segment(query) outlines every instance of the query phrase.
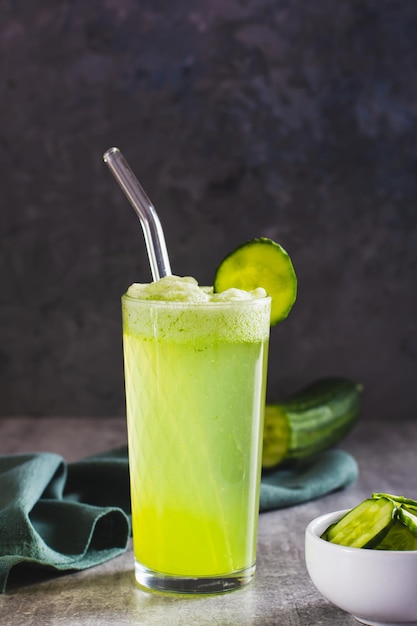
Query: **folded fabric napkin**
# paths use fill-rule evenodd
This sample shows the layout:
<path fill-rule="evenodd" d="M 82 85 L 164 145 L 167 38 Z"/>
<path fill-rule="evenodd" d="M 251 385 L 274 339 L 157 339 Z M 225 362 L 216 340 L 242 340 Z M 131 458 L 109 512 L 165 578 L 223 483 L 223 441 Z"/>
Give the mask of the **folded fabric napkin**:
<path fill-rule="evenodd" d="M 343 450 L 333 449 L 324 452 L 308 462 L 300 463 L 286 469 L 281 468 L 264 474 L 261 481 L 260 494 L 260 512 L 291 506 L 316 499 L 340 488 L 345 487 L 354 482 L 358 476 L 358 466 L 354 458 Z"/>
<path fill-rule="evenodd" d="M 62 456 L 52 453 L 0 456 L 0 592 L 5 592 L 11 570 L 17 566 L 31 569 L 34 574 L 39 570 L 68 572 L 82 570 L 104 562 L 122 553 L 126 548 L 130 533 L 129 479 L 127 449 L 126 447 L 66 465 Z M 355 460 L 343 450 L 332 450 L 324 453 L 307 465 L 271 472 L 261 478 L 260 512 L 294 505 L 313 499 L 350 484 L 357 478 L 358 470 Z"/>

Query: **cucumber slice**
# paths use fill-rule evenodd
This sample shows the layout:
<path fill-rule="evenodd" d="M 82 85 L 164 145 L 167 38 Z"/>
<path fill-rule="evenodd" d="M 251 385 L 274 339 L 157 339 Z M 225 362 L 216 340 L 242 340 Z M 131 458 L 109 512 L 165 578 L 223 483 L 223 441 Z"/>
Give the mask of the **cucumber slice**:
<path fill-rule="evenodd" d="M 395 519 L 393 524 L 381 542 L 375 546 L 375 550 L 393 550 L 397 551 L 410 550 L 417 550 L 417 536 L 412 533 L 407 526 L 404 525 L 399 519 Z"/>
<path fill-rule="evenodd" d="M 417 501 L 413 499 L 402 496 L 398 496 L 390 494 L 374 493 L 372 497 L 375 498 L 385 498 L 390 500 L 397 506 L 396 516 L 402 524 L 406 526 L 413 535 L 417 538 Z"/>
<path fill-rule="evenodd" d="M 413 499 L 395 495 L 382 493 L 373 493 L 372 498 L 378 498 L 383 497 L 392 500 L 396 504 L 404 507 L 408 509 L 412 512 L 414 511 L 417 516 L 417 501 Z"/>
<path fill-rule="evenodd" d="M 359 548 L 371 548 L 380 543 L 391 527 L 394 522 L 394 515 L 396 508 L 395 504 L 388 498 L 368 498 L 345 514 L 340 520 L 325 531 L 322 536 L 327 541 L 341 545 Z"/>
<path fill-rule="evenodd" d="M 396 514 L 398 518 L 409 530 L 417 539 L 417 515 L 410 510 L 407 506 L 403 504 L 402 506 L 398 508 Z"/>
<path fill-rule="evenodd" d="M 223 259 L 216 271 L 213 285 L 215 294 L 231 288 L 236 288 L 250 291 L 260 287 L 264 288 L 272 300 L 271 307 L 271 327 L 287 317 L 295 301 L 297 292 L 297 280 L 293 265 L 287 252 L 277 243 L 267 238 L 263 237 L 251 240 L 243 244 Z"/>

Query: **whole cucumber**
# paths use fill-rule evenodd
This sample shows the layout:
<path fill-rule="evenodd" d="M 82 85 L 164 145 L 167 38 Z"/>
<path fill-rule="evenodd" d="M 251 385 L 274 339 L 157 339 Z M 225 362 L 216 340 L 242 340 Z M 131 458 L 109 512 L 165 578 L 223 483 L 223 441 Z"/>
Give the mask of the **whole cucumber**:
<path fill-rule="evenodd" d="M 351 429 L 360 415 L 363 386 L 346 378 L 334 377 L 319 379 L 280 402 L 266 405 L 263 440 L 262 468 L 267 469 L 295 459 L 307 459 L 339 442 Z"/>

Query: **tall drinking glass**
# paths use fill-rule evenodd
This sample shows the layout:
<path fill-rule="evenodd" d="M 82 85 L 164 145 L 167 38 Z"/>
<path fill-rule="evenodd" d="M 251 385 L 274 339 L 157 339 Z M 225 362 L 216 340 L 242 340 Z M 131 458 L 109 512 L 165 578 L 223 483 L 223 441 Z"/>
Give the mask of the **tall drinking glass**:
<path fill-rule="evenodd" d="M 201 303 L 143 300 L 124 295 L 122 300 L 125 374 L 135 573 L 139 586 L 154 590 L 185 593 L 217 593 L 241 587 L 252 580 L 255 570 L 263 423 L 270 316 L 270 297 L 242 301 Z"/>

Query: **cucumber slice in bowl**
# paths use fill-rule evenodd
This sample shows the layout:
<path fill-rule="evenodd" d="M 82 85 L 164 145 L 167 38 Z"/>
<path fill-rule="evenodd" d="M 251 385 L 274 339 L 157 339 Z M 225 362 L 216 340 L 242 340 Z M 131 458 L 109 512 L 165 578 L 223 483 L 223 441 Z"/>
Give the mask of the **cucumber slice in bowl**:
<path fill-rule="evenodd" d="M 373 493 L 372 496 L 374 498 L 378 498 L 383 497 L 392 500 L 396 505 L 406 509 L 415 515 L 417 515 L 417 501 L 411 498 L 389 494 L 383 493 Z"/>
<path fill-rule="evenodd" d="M 417 538 L 417 501 L 413 499 L 402 496 L 398 496 L 390 494 L 379 493 L 375 493 L 371 496 L 376 499 L 381 498 L 385 498 L 391 500 L 394 504 L 396 508 L 395 517 L 405 526 L 406 526 L 413 536 Z"/>
<path fill-rule="evenodd" d="M 387 550 L 402 551 L 417 550 L 417 536 L 412 533 L 407 526 L 397 519 L 395 519 L 393 524 L 381 541 L 375 547 L 376 550 Z"/>
<path fill-rule="evenodd" d="M 417 551 L 417 501 L 402 496 L 380 493 L 373 493 L 371 497 L 347 512 L 335 523 L 330 526 L 322 533 L 321 539 L 344 546 L 363 548 L 371 548 L 387 551 Z"/>
<path fill-rule="evenodd" d="M 224 258 L 216 270 L 213 285 L 215 293 L 223 292 L 230 288 L 235 288 L 249 291 L 262 287 L 272 299 L 271 310 L 271 327 L 287 317 L 296 299 L 297 291 L 297 280 L 294 268 L 289 255 L 279 244 L 268 238 L 262 237 L 244 243 Z"/>
<path fill-rule="evenodd" d="M 404 506 L 397 509 L 397 516 L 404 526 L 406 526 L 411 533 L 417 538 L 417 515 L 416 515 Z"/>
<path fill-rule="evenodd" d="M 322 538 L 330 542 L 345 546 L 359 548 L 372 548 L 379 544 L 390 529 L 394 522 L 394 516 L 396 508 L 394 503 L 390 500 L 386 498 L 370 498 L 365 500 L 360 504 L 349 511 L 336 523 L 331 526 L 323 533 Z"/>

